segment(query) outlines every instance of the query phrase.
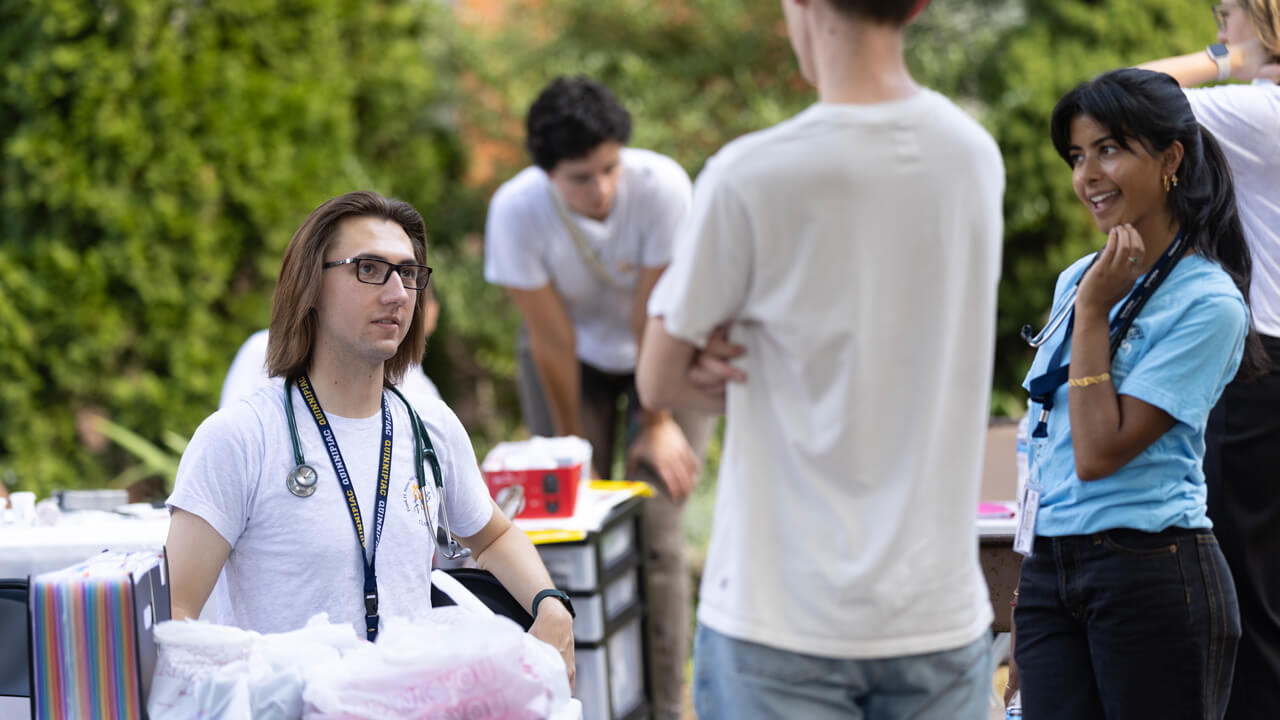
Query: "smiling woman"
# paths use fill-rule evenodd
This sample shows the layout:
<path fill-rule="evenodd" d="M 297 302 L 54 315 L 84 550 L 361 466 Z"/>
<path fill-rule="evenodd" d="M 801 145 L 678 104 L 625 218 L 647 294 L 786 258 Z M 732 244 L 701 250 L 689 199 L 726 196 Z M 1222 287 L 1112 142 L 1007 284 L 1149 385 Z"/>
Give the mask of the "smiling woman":
<path fill-rule="evenodd" d="M 1162 186 L 1173 185 L 1183 152 L 1182 144 L 1175 141 L 1158 154 L 1135 138 L 1117 137 L 1090 115 L 1078 114 L 1071 121 L 1067 162 L 1072 168 L 1073 187 L 1078 197 L 1091 212 L 1100 230 L 1106 234 L 1119 225 L 1131 225 L 1142 238 L 1164 245 L 1171 241 L 1177 227 Z M 1144 261 L 1143 255 L 1126 255 L 1145 272 L 1158 256 L 1150 251 Z"/>
<path fill-rule="evenodd" d="M 1251 265 L 1237 213 L 1231 179 L 1217 141 L 1198 125 L 1177 83 L 1165 74 L 1129 69 L 1110 72 L 1076 87 L 1059 101 L 1050 122 L 1054 147 L 1071 168 L 1074 191 L 1108 239 L 1102 251 L 1078 260 L 1058 277 L 1054 306 L 1070 304 L 1070 320 L 1038 350 L 1026 381 L 1038 423 L 1028 444 L 1031 475 L 1023 511 L 1034 527 L 1018 588 L 1016 657 L 1026 716 L 1051 720 L 1136 717 L 1219 718 L 1225 709 L 1240 630 L 1236 596 L 1206 513 L 1203 459 L 1205 430 L 1210 410 L 1238 368 L 1247 375 L 1261 366 L 1257 336 L 1248 330 L 1247 296 Z"/>

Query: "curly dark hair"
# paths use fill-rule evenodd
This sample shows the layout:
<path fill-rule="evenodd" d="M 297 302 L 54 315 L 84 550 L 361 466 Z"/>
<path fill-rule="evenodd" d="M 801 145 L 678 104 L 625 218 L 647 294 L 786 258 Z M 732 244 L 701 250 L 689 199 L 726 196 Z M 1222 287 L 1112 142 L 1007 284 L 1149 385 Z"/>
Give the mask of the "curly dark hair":
<path fill-rule="evenodd" d="M 624 145 L 629 141 L 631 133 L 631 116 L 607 87 L 586 77 L 568 78 L 560 75 L 543 89 L 530 107 L 526 120 L 526 146 L 535 164 L 549 173 L 561 160 L 585 157 L 603 143 L 612 140 Z"/>
<path fill-rule="evenodd" d="M 831 0 L 832 7 L 847 16 L 862 18 L 881 24 L 899 26 L 905 25 L 919 10 L 924 0 Z"/>

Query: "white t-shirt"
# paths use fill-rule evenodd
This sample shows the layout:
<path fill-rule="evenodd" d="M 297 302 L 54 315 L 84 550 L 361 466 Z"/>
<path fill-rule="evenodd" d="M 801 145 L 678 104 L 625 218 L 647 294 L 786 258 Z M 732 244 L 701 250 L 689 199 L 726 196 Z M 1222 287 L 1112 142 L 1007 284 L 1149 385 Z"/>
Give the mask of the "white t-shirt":
<path fill-rule="evenodd" d="M 996 143 L 976 122 L 934 91 L 922 90 L 905 100 L 863 106 L 818 104 L 775 127 L 734 140 L 710 160 L 695 184 L 693 205 L 670 264 L 647 306 L 674 336 L 701 346 L 714 327 L 731 320 L 731 339 L 748 349 L 740 364 L 749 380 L 728 387 L 726 428 L 711 541 L 701 586 L 698 620 L 722 634 L 795 652 L 833 657 L 874 658 L 933 652 L 969 644 L 989 627 L 992 615 L 978 560 L 976 516 L 991 381 L 1002 226 L 1003 165 Z"/>
<path fill-rule="evenodd" d="M 497 189 L 489 207 L 485 233 L 485 278 L 490 283 L 530 291 L 550 284 L 563 300 L 574 324 L 577 356 L 583 361 L 606 372 L 626 373 L 634 370 L 638 346 L 629 319 L 640 269 L 662 267 L 670 261 L 676 229 L 689 208 L 691 184 L 687 174 L 675 161 L 651 151 L 623 148 L 621 155 L 622 172 L 613 208 L 603 222 L 568 212 L 614 282 L 609 284 L 593 273 L 570 235 L 552 199 L 553 185 L 545 172 L 537 167 L 528 167 Z"/>
<path fill-rule="evenodd" d="M 206 520 L 232 547 L 213 594 L 219 623 L 262 632 L 281 632 L 301 628 L 312 614 L 325 611 L 333 622 L 349 622 L 364 636 L 363 568 L 359 545 L 342 490 L 318 430 L 298 389 L 292 388 L 294 412 L 304 460 L 318 472 L 317 490 L 308 498 L 295 497 L 286 487 L 286 478 L 295 463 L 285 411 L 282 379 L 278 379 L 213 414 L 198 427 L 181 459 L 169 508 L 181 508 Z M 405 405 L 390 392 L 384 393 L 393 418 L 393 454 L 385 520 L 375 562 L 381 616 L 417 617 L 430 606 L 430 572 L 435 543 L 421 508 L 414 469 L 413 436 Z M 440 400 L 414 402 L 441 463 L 449 518 L 456 537 L 478 533 L 490 519 L 492 507 L 468 436 L 454 413 Z M 380 412 L 369 418 L 349 419 L 327 414 L 355 489 L 366 537 L 372 539 L 382 427 Z M 428 467 L 423 470 L 432 525 L 438 521 L 438 496 Z"/>
<path fill-rule="evenodd" d="M 1226 85 L 1185 91 L 1197 120 L 1214 135 L 1223 149 L 1234 179 L 1239 215 L 1252 256 L 1253 268 L 1249 299 L 1253 324 L 1258 333 L 1280 338 L 1280 86 L 1266 80 L 1257 80 L 1251 85 Z"/>
<path fill-rule="evenodd" d="M 269 336 L 269 330 L 263 329 L 252 334 L 240 347 L 224 380 L 219 407 L 224 408 L 236 401 L 249 395 L 259 388 L 271 384 L 272 380 L 267 374 L 266 364 Z M 423 399 L 441 399 L 440 393 L 433 382 L 424 373 L 420 365 L 411 364 L 397 386 L 415 406 L 420 406 Z"/>

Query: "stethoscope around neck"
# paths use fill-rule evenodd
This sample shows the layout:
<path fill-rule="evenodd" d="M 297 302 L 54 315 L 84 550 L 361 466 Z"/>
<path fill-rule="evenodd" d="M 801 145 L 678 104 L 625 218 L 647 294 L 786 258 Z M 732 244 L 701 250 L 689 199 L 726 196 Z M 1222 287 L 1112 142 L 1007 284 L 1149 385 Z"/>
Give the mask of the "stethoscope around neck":
<path fill-rule="evenodd" d="M 445 499 L 445 489 L 439 462 L 424 424 L 412 406 L 396 387 L 388 387 L 403 403 L 409 416 L 414 439 L 415 474 L 424 515 L 429 526 L 433 528 L 438 549 L 445 558 L 457 559 L 469 556 L 471 551 L 457 542 L 451 530 Z M 289 473 L 286 479 L 286 485 L 290 492 L 296 496 L 305 498 L 314 494 L 318 479 L 318 472 L 307 463 L 303 455 L 295 420 L 292 399 L 292 381 L 286 381 L 284 385 L 287 417 L 296 466 Z M 430 464 L 433 479 L 439 495 L 439 512 L 444 524 L 432 524 L 426 498 L 426 489 L 422 471 L 424 460 Z"/>
<path fill-rule="evenodd" d="M 1071 314 L 1078 289 L 1078 284 L 1072 286 L 1055 313 L 1050 318 L 1042 330 L 1038 333 L 1033 333 L 1033 327 L 1029 324 L 1022 325 L 1020 336 L 1032 348 L 1038 348 L 1048 340 Z"/>

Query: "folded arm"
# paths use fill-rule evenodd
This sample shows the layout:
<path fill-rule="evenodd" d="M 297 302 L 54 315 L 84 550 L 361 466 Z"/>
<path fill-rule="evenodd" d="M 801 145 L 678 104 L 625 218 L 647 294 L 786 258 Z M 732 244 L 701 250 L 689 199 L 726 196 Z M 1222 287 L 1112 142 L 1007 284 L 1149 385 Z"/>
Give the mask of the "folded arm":
<path fill-rule="evenodd" d="M 745 373 L 727 364 L 727 355 L 712 353 L 710 342 L 707 350 L 701 350 L 689 342 L 671 335 L 666 331 L 663 315 L 649 318 L 637 368 L 637 387 L 642 403 L 648 408 L 681 408 L 723 413 L 725 408 L 724 388 L 727 380 L 746 381 Z M 716 347 L 728 347 L 724 352 L 735 357 L 741 354 L 741 347 L 728 345 L 727 341 L 718 338 Z M 707 363 L 714 363 L 721 371 L 707 370 Z"/>
<path fill-rule="evenodd" d="M 1069 375 L 1076 382 L 1083 380 L 1090 384 L 1070 387 L 1068 393 L 1069 415 L 1077 477 L 1085 482 L 1111 475 L 1133 459 L 1174 426 L 1175 419 L 1164 410 L 1131 396 L 1117 394 L 1114 382 L 1109 376 L 1111 368 L 1109 309 L 1123 299 L 1139 275 L 1141 266 L 1129 259 L 1144 257 L 1145 251 L 1141 237 L 1129 225 L 1111 229 L 1107 244 L 1081 282 L 1074 306 L 1075 316 Z"/>

